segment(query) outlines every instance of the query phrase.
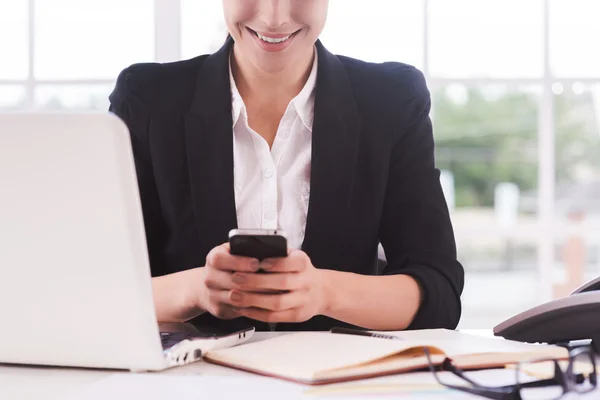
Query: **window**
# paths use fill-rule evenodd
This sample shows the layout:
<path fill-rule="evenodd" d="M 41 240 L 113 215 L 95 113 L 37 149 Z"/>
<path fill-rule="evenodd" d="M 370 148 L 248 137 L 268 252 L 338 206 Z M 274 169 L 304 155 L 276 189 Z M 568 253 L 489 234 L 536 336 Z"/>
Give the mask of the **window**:
<path fill-rule="evenodd" d="M 510 87 L 500 84 L 469 86 L 454 84 L 435 90 L 433 96 L 436 113 L 433 118 L 435 129 L 438 167 L 451 175 L 453 182 L 453 209 L 492 208 L 502 199 L 503 184 L 513 184 L 521 195 L 536 189 L 538 172 L 537 147 L 538 110 L 541 87 Z M 512 212 L 517 213 L 519 204 L 514 203 Z M 512 222 L 499 220 L 499 224 L 508 224 Z"/>
<path fill-rule="evenodd" d="M 0 0 L 0 49 L 2 49 L 2 62 L 0 68 L 0 80 L 26 79 L 28 72 L 28 9 L 26 0 Z"/>
<path fill-rule="evenodd" d="M 554 84 L 555 96 L 556 159 L 556 187 L 555 206 L 557 225 L 555 241 L 556 251 L 555 273 L 558 279 L 552 293 L 556 296 L 566 295 L 581 283 L 600 275 L 600 236 L 598 227 L 600 223 L 600 153 L 600 84 L 586 85 L 579 83 L 565 84 L 559 82 Z"/>
<path fill-rule="evenodd" d="M 182 7 L 181 19 L 182 27 L 182 58 L 190 58 L 205 54 L 210 54 L 218 50 L 223 44 L 227 36 L 227 29 L 224 21 L 221 1 L 203 0 L 182 0 Z"/>
<path fill-rule="evenodd" d="M 91 0 L 83 2 L 78 0 L 0 0 L 0 47 L 4 56 L 0 70 L 0 110 L 10 110 L 28 108 L 41 109 L 104 110 L 108 109 L 108 96 L 120 71 L 133 63 L 155 61 L 154 25 L 155 21 L 153 2 L 148 0 Z"/>
<path fill-rule="evenodd" d="M 536 203 L 522 201 L 538 191 L 538 113 L 542 91 L 542 86 L 526 86 L 491 83 L 483 85 L 467 85 L 454 83 L 433 89 L 433 102 L 435 109 L 433 117 L 436 139 L 436 158 L 438 167 L 442 170 L 443 187 L 450 206 L 455 232 L 459 257 L 466 271 L 468 280 L 463 297 L 464 305 L 463 326 L 490 326 L 521 310 L 535 305 L 540 282 L 537 267 L 537 228 Z M 506 296 L 506 287 L 522 289 L 520 296 Z"/>
<path fill-rule="evenodd" d="M 134 62 L 154 61 L 153 10 L 150 2 L 146 0 L 99 0 L 93 1 L 65 0 L 41 1 L 37 0 L 35 11 L 35 79 L 60 79 L 64 80 L 83 79 L 114 79 L 120 70 Z"/>
<path fill-rule="evenodd" d="M 109 104 L 108 97 L 113 88 L 113 85 L 104 84 L 96 85 L 91 84 L 83 85 L 80 84 L 76 85 L 44 85 L 37 86 L 35 94 L 35 104 L 36 108 L 48 110 L 59 110 L 66 109 L 74 111 L 81 110 L 108 110 Z"/>
<path fill-rule="evenodd" d="M 541 77 L 543 73 L 543 0 L 507 0 L 503 1 L 493 0 L 429 0 L 430 52 L 430 71 L 432 76 L 455 78 L 471 78 L 475 77 L 496 78 Z"/>
<path fill-rule="evenodd" d="M 600 77 L 600 57 L 595 49 L 597 48 L 597 39 L 600 35 L 600 26 L 597 18 L 600 13 L 600 3 L 596 0 L 550 0 L 550 59 L 552 71 L 556 76 L 573 78 L 590 77 Z"/>
<path fill-rule="evenodd" d="M 0 85 L 0 111 L 18 110 L 26 107 L 26 91 L 25 87 L 17 85 Z"/>
<path fill-rule="evenodd" d="M 328 21 L 322 34 L 321 39 L 326 48 L 332 52 L 373 62 L 394 61 L 401 61 L 422 68 L 423 64 L 424 40 L 424 4 L 422 0 L 372 0 L 368 1 L 360 0 L 330 0 Z"/>

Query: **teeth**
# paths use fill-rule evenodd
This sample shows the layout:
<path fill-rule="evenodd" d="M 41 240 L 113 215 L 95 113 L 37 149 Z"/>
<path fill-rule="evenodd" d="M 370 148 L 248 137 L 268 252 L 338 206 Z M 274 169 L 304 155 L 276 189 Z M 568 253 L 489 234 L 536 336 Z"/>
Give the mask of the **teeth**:
<path fill-rule="evenodd" d="M 285 36 L 287 37 L 277 38 L 272 38 L 264 36 L 256 32 L 258 38 L 266 42 L 274 44 L 283 42 L 289 39 L 291 35 Z"/>

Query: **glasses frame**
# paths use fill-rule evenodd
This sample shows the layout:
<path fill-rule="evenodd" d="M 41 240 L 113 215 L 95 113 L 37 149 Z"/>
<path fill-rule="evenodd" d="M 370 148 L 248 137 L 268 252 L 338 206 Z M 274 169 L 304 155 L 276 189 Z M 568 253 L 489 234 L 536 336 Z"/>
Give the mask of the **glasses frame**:
<path fill-rule="evenodd" d="M 539 388 L 559 385 L 562 389 L 562 394 L 553 400 L 561 399 L 565 394 L 572 392 L 580 394 L 589 393 L 597 388 L 597 379 L 596 361 L 593 348 L 589 346 L 580 346 L 568 350 L 569 357 L 567 367 L 563 371 L 557 359 L 541 359 L 531 360 L 517 364 L 516 371 L 516 384 L 494 387 L 480 384 L 467 377 L 461 369 L 453 365 L 451 358 L 446 358 L 440 366 L 442 370 L 449 371 L 471 385 L 467 386 L 449 384 L 442 382 L 437 373 L 436 367 L 431 360 L 429 351 L 426 347 L 424 351 L 428 361 L 429 369 L 433 374 L 437 382 L 444 387 L 468 393 L 495 400 L 522 400 L 521 389 L 528 388 Z M 544 379 L 519 384 L 519 374 L 522 370 L 522 365 L 534 362 L 554 362 L 554 378 Z M 582 355 L 588 355 L 592 366 L 592 371 L 587 378 L 584 374 L 574 374 L 574 362 Z M 592 387 L 580 391 L 578 385 L 584 384 L 587 379 Z"/>

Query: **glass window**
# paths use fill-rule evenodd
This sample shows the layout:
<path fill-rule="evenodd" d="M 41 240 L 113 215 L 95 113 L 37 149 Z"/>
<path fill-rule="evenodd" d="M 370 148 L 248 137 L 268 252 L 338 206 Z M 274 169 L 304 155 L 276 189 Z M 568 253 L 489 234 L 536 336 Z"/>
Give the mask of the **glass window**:
<path fill-rule="evenodd" d="M 463 298 L 465 313 L 460 325 L 464 328 L 490 327 L 516 313 L 536 304 L 538 293 L 536 203 L 528 201 L 538 187 L 538 158 L 537 153 L 538 115 L 541 86 L 510 86 L 502 84 L 471 86 L 456 84 L 431 89 L 435 112 L 433 116 L 437 165 L 442 171 L 442 183 L 451 211 L 456 236 L 459 258 L 465 267 L 468 281 Z M 524 289 L 523 295 L 515 296 L 506 291 L 507 287 Z"/>
<path fill-rule="evenodd" d="M 516 184 L 522 196 L 537 187 L 537 115 L 540 87 L 510 87 L 503 84 L 491 84 L 483 86 L 465 86 L 461 84 L 445 86 L 432 92 L 435 106 L 434 123 L 437 148 L 437 161 L 440 168 L 454 174 L 455 209 L 494 208 L 496 186 L 506 182 Z"/>
<path fill-rule="evenodd" d="M 153 2 L 146 0 L 53 0 L 53 1 L 36 1 L 35 18 L 35 79 L 114 79 L 122 69 L 133 63 L 154 60 L 154 27 Z"/>
<path fill-rule="evenodd" d="M 114 87 L 113 85 L 40 85 L 36 88 L 35 95 L 35 107 L 40 109 L 51 110 L 94 110 L 107 111 L 109 106 L 108 97 Z"/>
<path fill-rule="evenodd" d="M 423 64 L 424 34 L 424 6 L 422 0 L 330 0 L 327 24 L 321 36 L 322 43 L 330 52 L 373 62 L 398 61 L 407 63 L 422 69 Z"/>
<path fill-rule="evenodd" d="M 600 84 L 593 85 L 556 83 L 554 87 L 555 97 L 556 163 L 555 233 L 556 241 L 557 278 L 554 288 L 554 296 L 564 296 L 585 282 L 600 275 L 600 191 L 600 113 Z"/>
<path fill-rule="evenodd" d="M 0 76 L 0 80 L 23 80 L 27 78 L 28 74 L 28 13 L 27 0 L 0 0 L 0 47 L 1 51 Z"/>
<path fill-rule="evenodd" d="M 26 104 L 26 91 L 25 87 L 17 85 L 0 85 L 0 110 L 5 111 L 15 110 L 19 110 L 25 108 Z"/>
<path fill-rule="evenodd" d="M 430 71 L 433 76 L 461 78 L 483 77 L 494 78 L 541 77 L 543 73 L 543 2 L 539 0 L 452 0 L 430 0 L 429 15 L 430 42 L 429 47 Z"/>
<path fill-rule="evenodd" d="M 600 25 L 597 20 L 600 13 L 600 2 L 596 0 L 550 0 L 550 55 L 551 67 L 555 75 L 563 77 L 600 77 L 600 57 L 597 50 L 600 33 Z"/>
<path fill-rule="evenodd" d="M 185 59 L 194 57 L 204 54 L 210 54 L 218 50 L 223 44 L 227 36 L 227 29 L 224 21 L 222 5 L 222 1 L 204 0 L 182 0 L 182 55 Z"/>

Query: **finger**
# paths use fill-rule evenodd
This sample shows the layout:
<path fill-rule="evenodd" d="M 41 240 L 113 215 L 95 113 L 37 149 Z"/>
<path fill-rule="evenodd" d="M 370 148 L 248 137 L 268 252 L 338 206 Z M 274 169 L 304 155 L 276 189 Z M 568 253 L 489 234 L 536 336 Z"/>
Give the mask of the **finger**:
<path fill-rule="evenodd" d="M 226 243 L 211 250 L 207 256 L 207 265 L 219 270 L 228 271 L 254 272 L 258 270 L 259 266 L 258 260 L 252 258 L 232 255 L 229 250 L 229 244 Z"/>
<path fill-rule="evenodd" d="M 210 267 L 208 267 L 205 272 L 204 279 L 204 283 L 207 288 L 211 290 L 230 290 L 236 287 L 232 279 L 233 275 L 230 271 L 225 271 Z"/>
<path fill-rule="evenodd" d="M 245 317 L 259 321 L 270 323 L 291 323 L 304 322 L 311 318 L 304 314 L 300 308 L 286 310 L 284 311 L 272 311 L 256 308 L 246 308 L 244 309 L 234 309 L 238 314 Z"/>
<path fill-rule="evenodd" d="M 230 294 L 230 304 L 237 308 L 256 308 L 273 311 L 283 311 L 296 308 L 302 306 L 305 299 L 304 293 L 297 291 L 289 292 L 282 294 L 272 294 L 248 292 L 244 292 L 233 290 Z"/>
<path fill-rule="evenodd" d="M 237 311 L 233 305 L 229 304 L 230 302 L 229 297 L 230 291 L 226 290 L 211 290 L 209 293 L 208 305 L 206 311 L 218 318 L 223 319 L 231 319 L 236 318 L 241 316 Z"/>
<path fill-rule="evenodd" d="M 303 274 L 295 272 L 287 273 L 270 273 L 266 274 L 246 273 L 235 272 L 231 277 L 233 288 L 242 291 L 250 292 L 273 291 L 291 291 L 301 289 L 304 285 Z"/>
<path fill-rule="evenodd" d="M 303 272 L 311 263 L 307 254 L 300 250 L 292 250 L 287 257 L 279 258 L 275 258 L 263 260 L 260 264 L 260 268 L 268 272 Z"/>
<path fill-rule="evenodd" d="M 212 306 L 221 305 L 219 304 L 224 304 L 233 305 L 230 299 L 230 295 L 231 291 L 229 290 L 208 290 L 208 304 Z"/>
<path fill-rule="evenodd" d="M 234 310 L 231 306 L 225 306 L 225 305 L 220 308 L 218 314 L 214 315 L 216 317 L 223 320 L 229 320 L 241 317 L 241 314 L 240 314 Z"/>

